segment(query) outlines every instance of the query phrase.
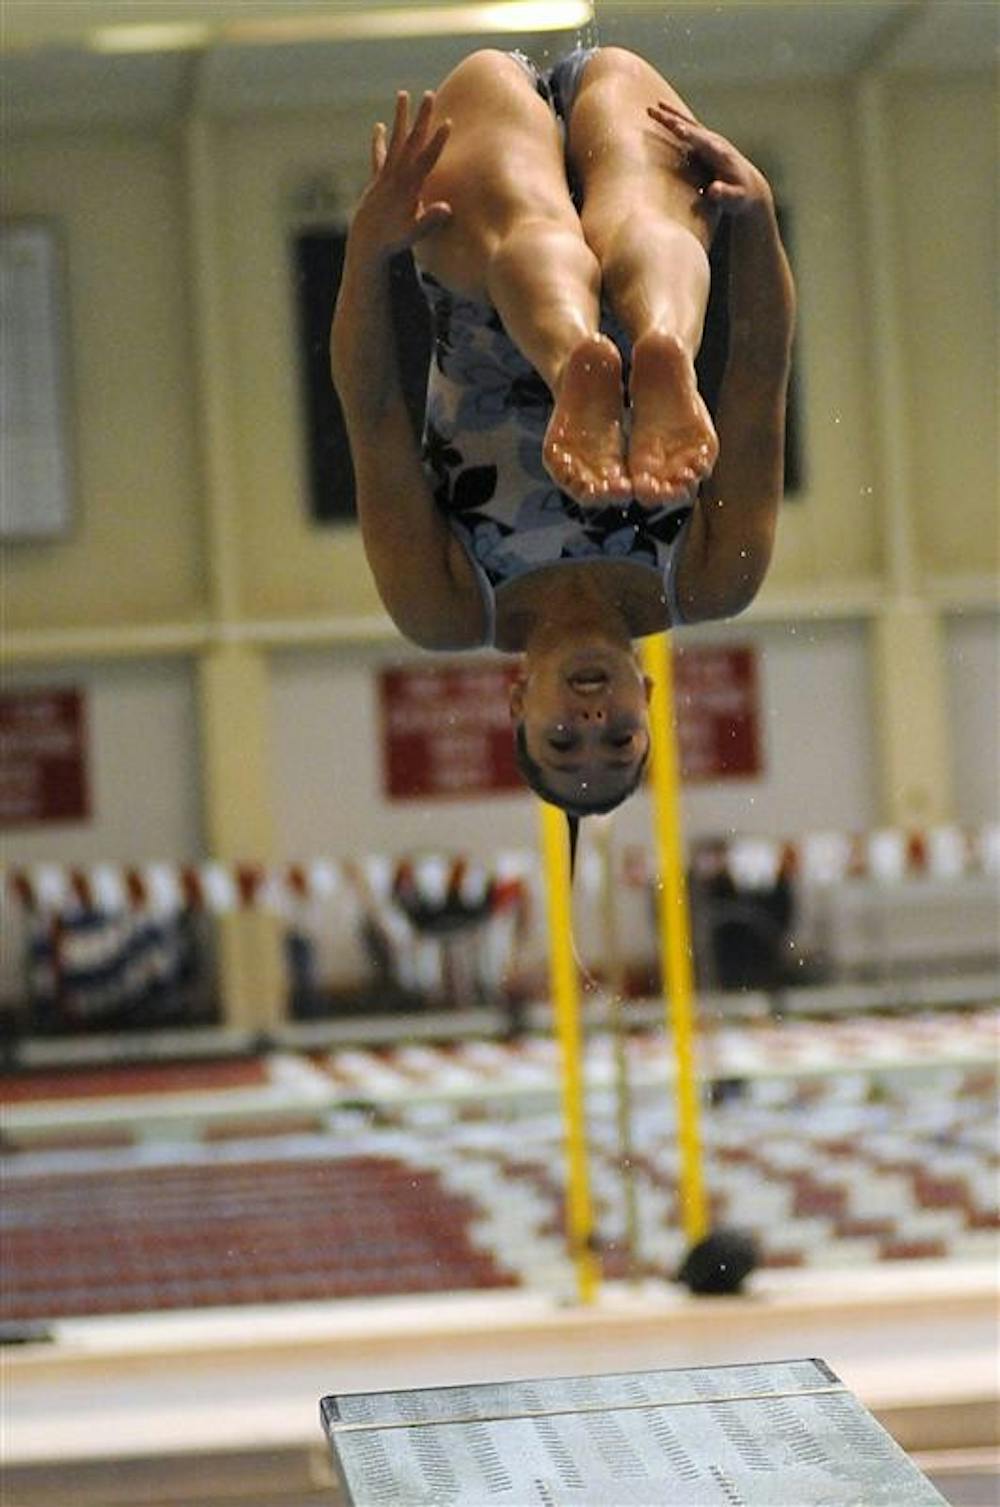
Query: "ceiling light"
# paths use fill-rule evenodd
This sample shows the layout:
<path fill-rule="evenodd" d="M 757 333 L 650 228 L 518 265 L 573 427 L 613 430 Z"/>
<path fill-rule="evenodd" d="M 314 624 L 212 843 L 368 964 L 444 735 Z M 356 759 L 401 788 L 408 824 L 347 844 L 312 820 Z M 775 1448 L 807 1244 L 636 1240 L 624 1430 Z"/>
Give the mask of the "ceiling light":
<path fill-rule="evenodd" d="M 470 8 L 480 13 L 480 28 L 485 31 L 512 32 L 539 32 L 577 28 L 590 24 L 594 19 L 594 7 L 590 0 L 568 0 L 567 4 L 553 0 L 501 0 L 501 3 L 480 4 Z"/>
<path fill-rule="evenodd" d="M 88 34 L 87 43 L 90 49 L 102 53 L 135 53 L 201 49 L 212 38 L 212 28 L 204 24 L 191 22 L 122 25 L 99 28 Z"/>
<path fill-rule="evenodd" d="M 582 28 L 594 20 L 592 0 L 496 0 L 492 3 L 399 7 L 300 13 L 225 21 L 215 25 L 191 22 L 116 25 L 94 29 L 87 38 L 90 49 L 104 53 L 135 53 L 201 49 L 214 43 L 260 45 L 331 40 L 371 40 L 423 36 L 504 33 L 531 33 Z"/>
<path fill-rule="evenodd" d="M 311 13 L 228 22 L 220 28 L 220 39 L 226 42 L 251 44 L 329 40 L 365 40 L 422 36 L 520 32 L 524 33 L 577 29 L 593 21 L 593 0 L 511 0 L 495 2 L 397 8 L 327 14 Z"/>

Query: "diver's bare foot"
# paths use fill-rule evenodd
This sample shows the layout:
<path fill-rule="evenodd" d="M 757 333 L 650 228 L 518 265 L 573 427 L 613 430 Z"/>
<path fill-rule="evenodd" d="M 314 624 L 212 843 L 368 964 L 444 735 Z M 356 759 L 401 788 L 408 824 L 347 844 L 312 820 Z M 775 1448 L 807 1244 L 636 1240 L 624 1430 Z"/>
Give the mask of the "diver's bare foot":
<path fill-rule="evenodd" d="M 646 509 L 692 499 L 700 482 L 713 470 L 718 454 L 718 440 L 709 413 L 698 391 L 693 362 L 684 345 L 674 336 L 655 330 L 640 337 L 634 345 L 630 389 L 632 421 L 628 451 L 628 469 L 637 502 Z"/>
<path fill-rule="evenodd" d="M 608 337 L 598 334 L 585 338 L 569 356 L 560 380 L 554 408 L 543 442 L 543 465 L 557 485 L 583 506 L 598 507 L 627 502 L 631 496 L 631 485 L 624 464 L 622 368 L 620 352 Z"/>

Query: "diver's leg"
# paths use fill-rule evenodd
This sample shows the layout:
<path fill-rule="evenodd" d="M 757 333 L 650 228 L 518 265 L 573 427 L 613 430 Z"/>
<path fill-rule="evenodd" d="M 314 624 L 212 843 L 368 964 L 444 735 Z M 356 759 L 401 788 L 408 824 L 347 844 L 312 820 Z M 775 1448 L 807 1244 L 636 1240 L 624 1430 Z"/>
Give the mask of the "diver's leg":
<path fill-rule="evenodd" d="M 569 156 L 582 188 L 583 231 L 601 266 L 605 294 L 634 344 L 631 384 L 632 421 L 628 449 L 628 467 L 637 500 L 649 507 L 690 494 L 714 465 L 718 449 L 714 427 L 697 389 L 693 362 L 700 343 L 710 281 L 707 252 L 714 225 L 676 149 L 647 117 L 646 108 L 664 99 L 691 114 L 672 87 L 646 61 L 620 48 L 600 49 L 586 66 L 569 122 Z"/>
<path fill-rule="evenodd" d="M 493 303 L 509 335 L 553 392 L 555 407 L 544 439 L 543 460 L 556 483 L 584 504 L 621 500 L 631 494 L 623 462 L 621 359 L 613 344 L 599 334 L 600 268 L 569 195 L 560 132 L 551 110 L 538 94 L 525 68 L 507 54 L 485 49 L 464 60 L 435 92 L 434 117 L 452 120 L 452 135 L 424 187 L 426 201 L 446 200 L 454 210 L 452 220 L 422 241 L 415 252 L 422 267 L 450 290 Z"/>

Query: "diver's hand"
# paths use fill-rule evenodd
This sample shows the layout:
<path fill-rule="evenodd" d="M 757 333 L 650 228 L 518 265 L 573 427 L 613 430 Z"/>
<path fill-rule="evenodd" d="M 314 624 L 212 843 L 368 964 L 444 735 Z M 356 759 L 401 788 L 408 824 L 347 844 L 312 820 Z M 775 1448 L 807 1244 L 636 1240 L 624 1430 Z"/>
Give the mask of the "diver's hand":
<path fill-rule="evenodd" d="M 411 129 L 409 121 L 410 103 L 407 91 L 399 91 L 391 137 L 382 121 L 375 126 L 372 143 L 372 177 L 355 211 L 350 236 L 354 249 L 380 262 L 413 245 L 451 219 L 451 206 L 442 200 L 426 205 L 421 195 L 426 179 L 441 155 L 452 127 L 446 120 L 431 134 L 429 130 L 434 99 L 433 92 L 425 92 Z"/>
<path fill-rule="evenodd" d="M 666 131 L 681 155 L 684 169 L 688 170 L 707 206 L 721 213 L 735 216 L 773 208 L 772 192 L 765 176 L 722 135 L 709 129 L 667 102 L 661 101 L 655 106 L 648 107 L 646 114 Z"/>

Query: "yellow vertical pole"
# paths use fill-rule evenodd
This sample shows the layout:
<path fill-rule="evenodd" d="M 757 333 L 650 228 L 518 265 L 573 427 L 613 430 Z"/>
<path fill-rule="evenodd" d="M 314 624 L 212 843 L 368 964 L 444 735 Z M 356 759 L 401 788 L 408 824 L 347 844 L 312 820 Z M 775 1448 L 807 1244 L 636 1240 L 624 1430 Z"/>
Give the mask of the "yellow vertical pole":
<path fill-rule="evenodd" d="M 595 839 L 601 859 L 601 901 L 606 975 L 609 1001 L 609 1020 L 614 1050 L 619 1169 L 623 1194 L 625 1247 L 628 1265 L 627 1272 L 630 1281 L 637 1281 L 640 1252 L 640 1227 L 632 1135 L 632 1097 L 627 1052 L 627 1024 L 624 1005 L 625 999 L 626 972 L 620 944 L 613 836 L 613 814 L 593 819 Z"/>
<path fill-rule="evenodd" d="M 661 962 L 668 1028 L 672 1035 L 676 1070 L 675 1088 L 680 1159 L 679 1180 L 683 1224 L 688 1241 L 694 1245 L 708 1234 L 709 1218 L 703 1175 L 699 1101 L 695 1057 L 694 995 L 691 932 L 681 835 L 680 796 L 680 765 L 673 716 L 674 703 L 672 653 L 665 634 L 646 638 L 642 645 L 644 667 L 654 683 L 650 710 L 652 735 L 651 766 L 658 875 L 657 902 Z"/>
<path fill-rule="evenodd" d="M 594 1301 L 600 1283 L 600 1268 L 593 1241 L 593 1217 L 590 1193 L 583 1083 L 579 980 L 572 938 L 572 909 L 566 817 L 562 811 L 544 802 L 541 806 L 542 846 L 548 918 L 550 981 L 557 1036 L 560 1046 L 566 1177 L 566 1215 L 568 1242 L 576 1274 L 578 1295 L 582 1304 Z"/>

